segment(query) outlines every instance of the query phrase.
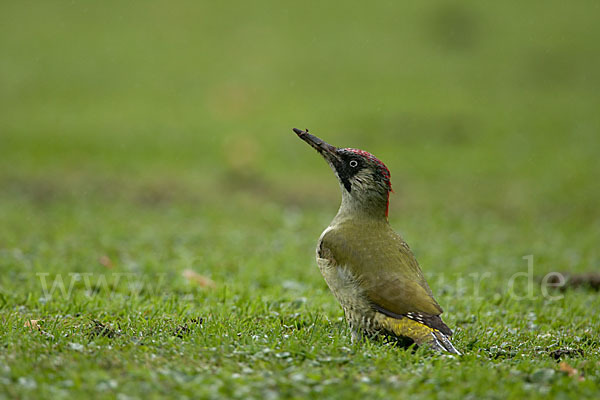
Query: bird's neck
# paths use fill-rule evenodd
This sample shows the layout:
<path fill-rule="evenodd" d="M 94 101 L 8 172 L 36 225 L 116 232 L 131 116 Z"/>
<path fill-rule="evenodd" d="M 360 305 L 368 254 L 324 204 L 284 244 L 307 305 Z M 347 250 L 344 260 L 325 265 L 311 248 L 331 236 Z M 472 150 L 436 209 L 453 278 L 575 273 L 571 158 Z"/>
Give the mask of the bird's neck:
<path fill-rule="evenodd" d="M 340 207 L 336 216 L 338 220 L 351 218 L 352 219 L 380 220 L 387 222 L 389 206 L 389 190 L 385 193 L 355 193 L 351 194 L 342 188 L 342 199 Z"/>

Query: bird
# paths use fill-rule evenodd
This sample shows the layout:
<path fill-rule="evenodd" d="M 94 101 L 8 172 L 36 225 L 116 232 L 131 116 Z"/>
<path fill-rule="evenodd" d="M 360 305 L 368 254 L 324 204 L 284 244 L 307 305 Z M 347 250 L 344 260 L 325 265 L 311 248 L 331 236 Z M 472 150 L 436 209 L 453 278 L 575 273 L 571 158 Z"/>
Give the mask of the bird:
<path fill-rule="evenodd" d="M 451 342 L 452 331 L 441 319 L 442 309 L 435 299 L 429 286 L 411 249 L 401 236 L 392 229 L 388 221 L 390 193 L 392 189 L 390 172 L 383 162 L 367 151 L 351 148 L 339 148 L 329 144 L 305 130 L 293 128 L 298 137 L 315 149 L 327 162 L 333 170 L 339 182 L 342 194 L 341 205 L 335 217 L 318 239 L 316 251 L 317 264 L 329 288 L 341 306 L 350 329 L 353 343 L 364 338 L 374 339 L 380 337 L 391 339 L 405 346 L 429 346 L 433 351 L 461 355 Z"/>

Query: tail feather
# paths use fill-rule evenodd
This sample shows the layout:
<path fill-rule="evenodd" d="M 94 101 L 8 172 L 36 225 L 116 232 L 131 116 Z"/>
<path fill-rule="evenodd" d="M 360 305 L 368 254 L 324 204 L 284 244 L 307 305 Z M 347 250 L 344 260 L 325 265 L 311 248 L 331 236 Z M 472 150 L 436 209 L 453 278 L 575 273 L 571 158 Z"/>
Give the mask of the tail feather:
<path fill-rule="evenodd" d="M 443 333 L 434 329 L 431 334 L 433 338 L 433 342 L 435 342 L 438 347 L 438 350 L 446 351 L 447 352 L 458 355 L 462 355 L 453 345 L 447 336 Z"/>
<path fill-rule="evenodd" d="M 428 326 L 422 323 L 409 318 L 405 318 L 399 319 L 386 316 L 383 321 L 384 327 L 396 336 L 409 338 L 419 346 L 426 345 L 436 351 L 452 353 L 460 356 L 461 354 L 452 344 L 448 335 L 437 329 Z"/>

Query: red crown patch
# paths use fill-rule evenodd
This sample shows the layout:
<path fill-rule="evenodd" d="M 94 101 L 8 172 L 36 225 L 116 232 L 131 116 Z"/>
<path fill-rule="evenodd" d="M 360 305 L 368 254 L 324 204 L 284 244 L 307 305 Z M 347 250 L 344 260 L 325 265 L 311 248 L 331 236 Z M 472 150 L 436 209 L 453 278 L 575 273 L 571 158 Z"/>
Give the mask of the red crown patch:
<path fill-rule="evenodd" d="M 383 162 L 370 153 L 366 151 L 358 149 L 348 148 L 346 150 L 362 156 L 376 163 L 380 166 L 380 170 L 382 174 L 387 181 L 388 185 L 391 191 L 391 175 L 389 170 Z"/>

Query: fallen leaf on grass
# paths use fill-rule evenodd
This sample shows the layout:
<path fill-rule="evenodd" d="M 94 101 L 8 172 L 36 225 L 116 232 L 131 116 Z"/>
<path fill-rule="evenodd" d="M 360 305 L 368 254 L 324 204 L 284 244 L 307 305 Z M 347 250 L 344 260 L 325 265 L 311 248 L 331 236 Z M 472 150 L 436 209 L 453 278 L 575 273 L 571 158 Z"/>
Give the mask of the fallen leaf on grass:
<path fill-rule="evenodd" d="M 190 282 L 197 284 L 201 287 L 210 288 L 215 288 L 216 286 L 215 282 L 209 278 L 198 273 L 190 269 L 187 269 L 182 272 L 183 277 L 185 278 Z"/>
<path fill-rule="evenodd" d="M 29 320 L 24 323 L 24 327 L 26 327 L 30 328 L 30 331 L 33 331 L 34 329 L 38 331 L 43 335 L 47 337 L 47 338 L 54 339 L 53 335 L 43 330 L 42 327 L 44 320 Z"/>
<path fill-rule="evenodd" d="M 28 327 L 31 329 L 41 329 L 41 326 L 37 323 L 40 323 L 44 321 L 42 320 L 29 320 L 25 322 L 24 327 Z"/>
<path fill-rule="evenodd" d="M 108 256 L 104 255 L 102 255 L 98 260 L 100 264 L 109 269 L 111 269 L 115 266 L 114 265 L 112 261 Z"/>
<path fill-rule="evenodd" d="M 583 381 L 586 379 L 581 375 L 579 374 L 578 370 L 569 365 L 568 363 L 563 361 L 559 365 L 559 370 L 564 373 L 565 373 L 570 377 L 572 377 L 578 381 Z"/>

